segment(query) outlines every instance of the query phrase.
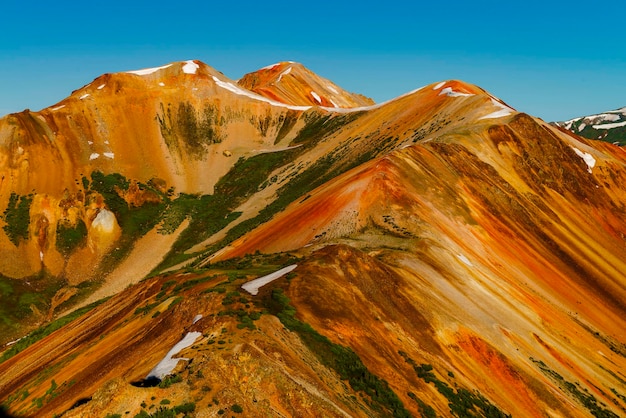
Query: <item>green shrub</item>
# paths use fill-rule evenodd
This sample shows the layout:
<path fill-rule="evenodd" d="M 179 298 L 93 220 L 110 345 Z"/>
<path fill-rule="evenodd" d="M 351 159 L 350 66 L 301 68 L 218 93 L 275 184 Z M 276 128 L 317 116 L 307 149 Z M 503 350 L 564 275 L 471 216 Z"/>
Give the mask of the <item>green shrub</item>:
<path fill-rule="evenodd" d="M 67 222 L 60 222 L 57 224 L 56 239 L 56 246 L 59 251 L 62 254 L 67 257 L 76 249 L 84 245 L 87 237 L 87 228 L 84 222 L 79 219 L 76 223 L 76 225 L 72 225 Z"/>
<path fill-rule="evenodd" d="M 21 196 L 13 192 L 12 192 L 9 198 L 8 205 L 3 214 L 3 220 L 7 223 L 3 228 L 7 236 L 14 245 L 18 246 L 20 241 L 28 239 L 28 230 L 30 223 L 30 207 L 33 199 L 33 195 Z"/>

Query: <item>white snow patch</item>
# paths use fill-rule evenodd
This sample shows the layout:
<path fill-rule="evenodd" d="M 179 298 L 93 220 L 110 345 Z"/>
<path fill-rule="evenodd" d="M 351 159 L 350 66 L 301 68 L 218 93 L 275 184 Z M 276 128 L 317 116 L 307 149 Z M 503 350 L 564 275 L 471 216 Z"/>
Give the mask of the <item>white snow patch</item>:
<path fill-rule="evenodd" d="M 339 93 L 336 88 L 331 85 L 327 85 L 327 87 L 331 92 L 335 94 L 339 94 Z"/>
<path fill-rule="evenodd" d="M 596 123 L 606 121 L 611 122 L 615 122 L 619 120 L 621 118 L 619 114 L 613 114 L 606 113 L 602 114 L 596 115 L 593 118 L 593 122 Z"/>
<path fill-rule="evenodd" d="M 587 124 L 583 122 L 584 123 L 581 123 L 578 127 L 578 132 L 582 132 L 587 125 Z"/>
<path fill-rule="evenodd" d="M 203 315 L 201 314 L 199 314 L 195 316 L 192 322 L 192 324 L 195 324 L 196 323 L 203 318 Z"/>
<path fill-rule="evenodd" d="M 104 152 L 103 155 L 108 158 L 110 159 L 114 159 L 114 153 L 112 152 Z"/>
<path fill-rule="evenodd" d="M 101 209 L 92 223 L 92 227 L 95 228 L 100 229 L 104 232 L 108 232 L 109 233 L 113 231 L 115 224 L 115 215 L 110 211 L 106 209 Z"/>
<path fill-rule="evenodd" d="M 277 82 L 280 82 L 283 76 L 289 74 L 291 72 L 292 68 L 293 67 L 289 67 L 289 68 L 282 72 L 279 76 L 277 80 Z"/>
<path fill-rule="evenodd" d="M 449 97 L 459 97 L 472 96 L 475 94 L 463 93 L 455 91 L 450 87 L 445 87 L 447 88 L 442 89 L 439 95 L 445 95 Z"/>
<path fill-rule="evenodd" d="M 321 104 L 321 98 L 315 91 L 311 91 L 311 94 L 314 99 L 319 103 Z"/>
<path fill-rule="evenodd" d="M 498 118 L 503 117 L 509 115 L 515 111 L 511 108 L 507 106 L 492 98 L 491 99 L 492 105 L 500 109 L 496 111 L 482 117 L 478 120 L 485 119 Z"/>
<path fill-rule="evenodd" d="M 107 144 L 109 144 L 109 140 L 105 140 L 104 143 L 105 144 L 109 145 Z"/>
<path fill-rule="evenodd" d="M 41 250 L 39 253 L 40 257 L 40 261 L 44 262 L 43 261 L 44 257 L 44 254 Z"/>
<path fill-rule="evenodd" d="M 138 70 L 130 71 L 125 72 L 128 73 L 142 76 L 151 74 L 160 70 L 170 67 L 173 64 L 168 64 L 163 66 L 159 67 L 150 68 Z"/>
<path fill-rule="evenodd" d="M 106 85 L 107 84 L 103 84 L 97 87 L 98 91 L 99 90 L 103 89 Z"/>
<path fill-rule="evenodd" d="M 20 337 L 22 338 L 19 338 L 13 341 L 8 342 L 5 346 L 11 346 L 15 344 L 25 337 Z"/>
<path fill-rule="evenodd" d="M 437 90 L 444 86 L 446 82 L 444 81 L 437 84 L 437 85 L 433 87 L 433 90 Z"/>
<path fill-rule="evenodd" d="M 614 123 L 598 125 L 593 125 L 592 127 L 595 129 L 611 129 L 619 127 L 626 126 L 626 121 L 621 122 L 615 123 Z"/>
<path fill-rule="evenodd" d="M 189 74 L 196 74 L 197 69 L 199 69 L 199 65 L 192 60 L 188 60 L 182 68 L 183 72 Z"/>
<path fill-rule="evenodd" d="M 469 259 L 464 255 L 462 254 L 458 254 L 457 257 L 459 260 L 465 264 L 470 267 L 473 267 L 473 265 Z"/>
<path fill-rule="evenodd" d="M 93 145 L 94 142 L 92 141 L 87 141 L 89 145 Z"/>
<path fill-rule="evenodd" d="M 274 63 L 276 64 L 272 64 L 261 68 L 260 70 L 270 70 L 277 66 L 281 65 L 281 63 Z"/>
<path fill-rule="evenodd" d="M 159 82 L 158 85 L 162 87 L 166 86 L 165 85 L 163 82 Z"/>
<path fill-rule="evenodd" d="M 81 101 L 82 100 L 90 96 L 90 95 L 91 94 L 87 93 L 85 94 L 81 96 L 80 97 Z"/>
<path fill-rule="evenodd" d="M 184 337 L 184 338 L 171 348 L 163 359 L 150 371 L 146 377 L 147 378 L 155 377 L 159 379 L 162 379 L 173 371 L 179 360 L 189 360 L 185 358 L 172 357 L 182 350 L 192 345 L 202 334 L 201 332 L 188 332 Z"/>
<path fill-rule="evenodd" d="M 65 107 L 65 105 L 61 105 L 53 108 L 51 108 L 51 111 L 55 111 Z"/>
<path fill-rule="evenodd" d="M 584 160 L 588 167 L 588 172 L 592 174 L 592 168 L 595 166 L 596 162 L 595 158 L 589 153 L 586 153 L 582 151 L 575 147 L 572 147 L 576 154 Z"/>
<path fill-rule="evenodd" d="M 253 295 L 257 295 L 260 288 L 265 285 L 279 278 L 295 269 L 298 266 L 295 264 L 286 267 L 268 275 L 255 279 L 242 285 L 241 287 L 248 292 Z"/>
<path fill-rule="evenodd" d="M 287 108 L 294 110 L 300 110 L 304 111 L 310 109 L 312 106 L 297 106 L 287 105 L 267 98 L 249 91 L 241 88 L 229 82 L 226 82 L 221 80 L 215 76 L 212 76 L 213 79 L 218 86 L 230 91 L 236 94 L 246 96 L 255 100 L 262 101 L 270 104 L 276 106 Z"/>
<path fill-rule="evenodd" d="M 94 160 L 98 158 L 99 158 L 100 154 L 98 153 L 92 153 L 89 158 L 90 160 Z M 91 144 L 90 145 L 94 143 L 91 141 L 87 141 Z"/>
<path fill-rule="evenodd" d="M 336 108 L 340 108 L 339 107 L 332 99 L 330 101 L 332 105 Z"/>

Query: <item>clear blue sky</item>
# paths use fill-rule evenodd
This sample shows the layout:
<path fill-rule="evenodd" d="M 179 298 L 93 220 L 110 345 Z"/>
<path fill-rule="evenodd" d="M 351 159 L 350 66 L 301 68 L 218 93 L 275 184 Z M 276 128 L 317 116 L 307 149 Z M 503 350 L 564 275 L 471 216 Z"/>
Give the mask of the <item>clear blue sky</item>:
<path fill-rule="evenodd" d="M 37 110 L 52 105 L 103 73 L 139 69 L 187 59 L 199 59 L 234 79 L 269 64 L 284 60 L 297 61 L 348 90 L 364 94 L 380 102 L 432 82 L 455 78 L 479 85 L 517 109 L 549 121 L 565 119 L 626 106 L 626 45 L 624 21 L 626 6 L 623 2 L 590 3 L 586 1 L 474 1 L 422 2 L 260 1 L 171 1 L 115 0 L 105 1 L 24 1 L 4 0 L 1 10 L 0 39 L 0 115 L 25 109 Z"/>

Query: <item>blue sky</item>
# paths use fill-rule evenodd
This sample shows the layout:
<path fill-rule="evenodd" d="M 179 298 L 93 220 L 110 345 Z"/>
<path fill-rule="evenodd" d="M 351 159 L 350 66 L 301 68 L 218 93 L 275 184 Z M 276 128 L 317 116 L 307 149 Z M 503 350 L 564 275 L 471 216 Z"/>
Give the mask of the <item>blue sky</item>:
<path fill-rule="evenodd" d="M 433 82 L 455 78 L 479 85 L 517 109 L 548 121 L 565 119 L 626 106 L 626 51 L 623 22 L 626 6 L 619 2 L 596 4 L 574 1 L 468 1 L 428 2 L 254 1 L 219 2 L 201 1 L 65 1 L 28 3 L 5 0 L 1 11 L 0 38 L 0 115 L 25 109 L 37 110 L 52 105 L 103 73 L 145 68 L 188 59 L 199 59 L 234 79 L 269 64 L 284 60 L 297 61 L 348 90 L 364 94 L 380 102 Z"/>

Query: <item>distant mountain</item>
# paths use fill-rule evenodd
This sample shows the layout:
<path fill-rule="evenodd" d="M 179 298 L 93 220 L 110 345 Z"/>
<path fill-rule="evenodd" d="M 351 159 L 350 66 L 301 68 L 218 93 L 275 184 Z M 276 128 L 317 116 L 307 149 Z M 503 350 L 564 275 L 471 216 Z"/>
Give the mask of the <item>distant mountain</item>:
<path fill-rule="evenodd" d="M 599 114 L 575 118 L 564 122 L 555 122 L 555 125 L 571 131 L 580 136 L 590 139 L 595 139 L 605 141 L 613 144 L 622 146 L 626 145 L 626 107 L 619 109 L 610 111 Z"/>
<path fill-rule="evenodd" d="M 432 416 L 619 417 L 626 411 L 626 152 L 611 144 L 587 139 L 518 111 L 477 86 L 455 80 L 439 81 L 380 104 L 345 90 L 296 63 L 281 62 L 232 81 L 206 64 L 191 60 L 127 73 L 105 74 L 49 108 L 12 114 L 0 119 L 0 339 L 0 412 L 18 416 L 109 417 L 187 416 L 384 417 Z"/>

